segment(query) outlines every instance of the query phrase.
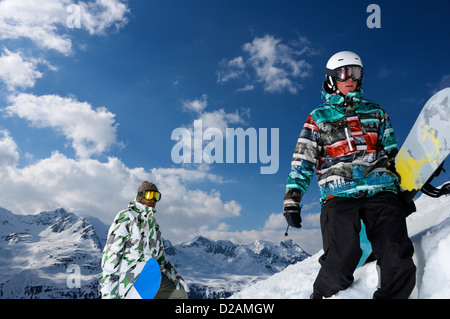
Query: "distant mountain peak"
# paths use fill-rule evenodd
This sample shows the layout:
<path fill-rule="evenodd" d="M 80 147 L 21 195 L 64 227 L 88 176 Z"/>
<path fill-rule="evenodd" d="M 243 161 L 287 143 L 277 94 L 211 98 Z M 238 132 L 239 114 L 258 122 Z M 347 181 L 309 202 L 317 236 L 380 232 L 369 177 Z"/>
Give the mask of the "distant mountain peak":
<path fill-rule="evenodd" d="M 17 299 L 40 298 L 98 298 L 98 277 L 101 271 L 100 262 L 104 241 L 100 240 L 93 226 L 84 218 L 80 217 L 61 208 L 53 211 L 42 212 L 36 215 L 15 215 L 4 209 L 0 209 L 0 272 L 2 276 L 0 280 L 0 297 L 5 299 L 12 298 Z M 69 266 L 74 267 L 80 271 L 77 275 L 83 285 L 80 287 L 69 287 L 66 280 L 70 277 Z"/>

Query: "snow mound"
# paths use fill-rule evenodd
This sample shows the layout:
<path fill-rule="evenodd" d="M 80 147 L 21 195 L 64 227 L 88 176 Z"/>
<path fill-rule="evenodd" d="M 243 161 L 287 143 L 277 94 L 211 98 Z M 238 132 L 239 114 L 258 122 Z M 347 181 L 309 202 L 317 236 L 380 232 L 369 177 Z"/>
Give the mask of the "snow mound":
<path fill-rule="evenodd" d="M 414 259 L 417 269 L 417 281 L 416 286 L 410 298 L 419 299 L 446 299 L 450 297 L 450 195 L 435 199 L 423 195 L 415 201 L 418 210 L 408 217 L 407 221 L 409 234 L 414 245 L 415 250 Z M 318 253 L 302 261 L 290 266 L 269 278 L 247 286 L 229 298 L 236 299 L 302 299 L 309 298 L 314 281 L 320 268 L 318 260 L 324 251 L 319 251 Z M 331 297 L 335 299 L 371 299 L 378 284 L 378 275 L 376 269 L 376 263 L 372 262 L 356 270 L 354 274 L 355 280 L 351 287 Z"/>

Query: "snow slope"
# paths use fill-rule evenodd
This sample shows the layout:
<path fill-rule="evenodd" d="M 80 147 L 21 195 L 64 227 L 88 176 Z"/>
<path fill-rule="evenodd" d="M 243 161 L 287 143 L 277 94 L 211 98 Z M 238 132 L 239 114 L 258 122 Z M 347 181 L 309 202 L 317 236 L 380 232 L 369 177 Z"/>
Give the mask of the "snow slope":
<path fill-rule="evenodd" d="M 415 248 L 414 260 L 417 267 L 417 284 L 410 298 L 427 299 L 431 298 L 436 299 L 450 298 L 450 196 L 443 197 L 436 199 L 423 195 L 415 201 L 417 209 L 415 213 L 409 216 L 407 220 L 409 234 Z M 269 298 L 276 299 L 300 299 L 309 298 L 312 291 L 312 286 L 320 267 L 318 259 L 324 252 L 320 251 L 315 255 L 293 265 L 265 280 L 247 286 L 230 298 L 237 299 Z M 351 287 L 331 297 L 338 299 L 368 299 L 372 297 L 378 283 L 378 275 L 376 271 L 375 261 L 356 270 L 354 275 L 355 281 Z"/>

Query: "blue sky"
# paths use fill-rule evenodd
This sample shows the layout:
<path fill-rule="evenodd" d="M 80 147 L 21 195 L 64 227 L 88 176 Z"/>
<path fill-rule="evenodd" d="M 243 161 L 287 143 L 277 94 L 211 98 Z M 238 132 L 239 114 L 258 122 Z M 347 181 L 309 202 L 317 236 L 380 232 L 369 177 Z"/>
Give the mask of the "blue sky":
<path fill-rule="evenodd" d="M 447 1 L 354 1 L 338 2 L 288 1 L 120 0 L 99 1 L 45 0 L 30 3 L 4 0 L 0 4 L 0 165 L 2 169 L 0 205 L 16 213 L 31 213 L 63 207 L 77 213 L 96 216 L 106 223 L 111 223 L 116 213 L 131 200 L 140 181 L 147 179 L 156 182 L 163 193 L 157 216 L 165 237 L 175 243 L 189 240 L 200 234 L 215 239 L 229 239 L 236 242 L 259 240 L 279 241 L 284 239 L 285 221 L 281 214 L 284 188 L 296 139 L 309 112 L 322 102 L 319 96 L 326 62 L 331 55 L 342 50 L 352 50 L 361 56 L 365 69 L 363 89 L 366 98 L 376 101 L 389 113 L 400 146 L 424 103 L 436 91 L 450 85 L 450 30 L 448 20 L 450 5 Z M 170 138 L 176 128 L 192 129 L 194 120 L 203 120 L 204 128 L 279 129 L 279 167 L 275 174 L 260 174 L 261 163 L 228 163 L 177 164 L 171 159 L 171 151 L 177 142 Z M 321 245 L 318 217 L 320 210 L 315 179 L 303 200 L 304 229 L 290 231 L 290 236 L 308 251 L 315 252 Z M 379 6 L 381 28 L 368 28 L 367 19 L 374 12 L 366 10 L 372 2 Z"/>

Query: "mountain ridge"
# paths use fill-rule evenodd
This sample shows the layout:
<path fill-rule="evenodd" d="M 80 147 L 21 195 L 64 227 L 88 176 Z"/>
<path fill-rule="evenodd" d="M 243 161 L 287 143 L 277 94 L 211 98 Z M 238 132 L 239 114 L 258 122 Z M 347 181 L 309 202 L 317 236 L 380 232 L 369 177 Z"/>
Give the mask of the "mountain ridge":
<path fill-rule="evenodd" d="M 79 216 L 62 208 L 33 215 L 18 215 L 0 207 L 0 298 L 26 299 L 30 298 L 99 298 L 98 289 L 98 278 L 102 270 L 100 264 L 102 251 L 106 241 L 109 226 L 92 216 Z M 236 292 L 245 284 L 266 278 L 290 265 L 310 256 L 302 248 L 290 240 L 277 244 L 260 240 L 246 245 L 235 244 L 228 240 L 215 241 L 202 236 L 198 236 L 191 240 L 177 245 L 172 245 L 169 240 L 164 241 L 166 259 L 175 265 L 190 286 L 190 298 L 225 298 Z"/>

